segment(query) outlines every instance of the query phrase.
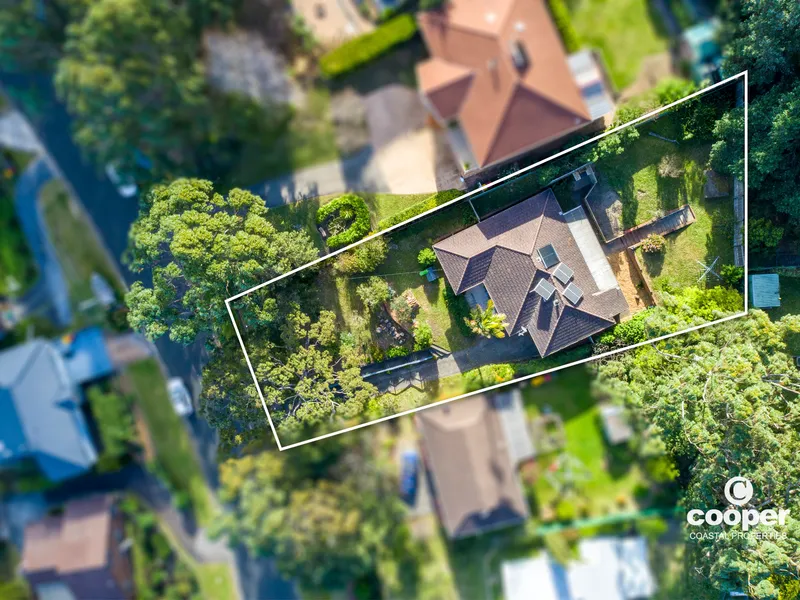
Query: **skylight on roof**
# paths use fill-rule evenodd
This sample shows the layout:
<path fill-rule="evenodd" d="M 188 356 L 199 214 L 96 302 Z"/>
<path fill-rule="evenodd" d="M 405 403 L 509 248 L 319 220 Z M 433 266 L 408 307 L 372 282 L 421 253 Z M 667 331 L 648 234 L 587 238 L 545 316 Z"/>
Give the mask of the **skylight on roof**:
<path fill-rule="evenodd" d="M 572 269 L 565 264 L 561 262 L 558 266 L 553 274 L 564 285 L 568 284 L 574 273 Z"/>
<path fill-rule="evenodd" d="M 534 288 L 534 292 L 538 294 L 546 301 L 550 299 L 553 295 L 555 291 L 555 287 L 551 283 L 545 279 L 540 279 L 536 286 Z"/>
<path fill-rule="evenodd" d="M 547 245 L 538 249 L 538 254 L 544 265 L 544 267 L 548 269 L 560 262 L 560 259 L 555 249 L 551 243 Z"/>
<path fill-rule="evenodd" d="M 571 282 L 564 291 L 564 296 L 573 304 L 577 304 L 581 300 L 583 296 L 583 292 L 578 286 Z"/>

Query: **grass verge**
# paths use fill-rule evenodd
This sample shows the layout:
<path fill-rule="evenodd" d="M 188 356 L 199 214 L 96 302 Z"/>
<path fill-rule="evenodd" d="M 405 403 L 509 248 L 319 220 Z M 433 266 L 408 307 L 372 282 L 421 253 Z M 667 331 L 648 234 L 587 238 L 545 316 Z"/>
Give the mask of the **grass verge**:
<path fill-rule="evenodd" d="M 187 501 L 191 506 L 200 526 L 208 525 L 212 517 L 212 508 L 210 494 L 188 434 L 180 417 L 174 412 L 160 367 L 155 359 L 148 359 L 130 365 L 124 376 L 129 384 L 146 421 L 156 453 L 156 462 L 176 496 L 179 504 Z"/>

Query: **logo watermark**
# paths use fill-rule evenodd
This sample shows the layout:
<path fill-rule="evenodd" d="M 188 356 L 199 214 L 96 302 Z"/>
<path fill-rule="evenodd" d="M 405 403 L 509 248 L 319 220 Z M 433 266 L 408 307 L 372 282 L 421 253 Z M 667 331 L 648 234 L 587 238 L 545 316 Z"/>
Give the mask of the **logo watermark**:
<path fill-rule="evenodd" d="M 750 502 L 754 495 L 754 488 L 752 482 L 745 477 L 737 476 L 728 480 L 724 487 L 724 496 L 730 505 L 726 510 L 712 509 L 706 511 L 699 509 L 690 509 L 687 514 L 687 523 L 693 527 L 699 527 L 704 525 L 719 526 L 728 526 L 730 530 L 708 531 L 699 532 L 690 531 L 690 539 L 705 539 L 729 536 L 743 537 L 750 536 L 761 538 L 780 539 L 785 537 L 785 533 L 777 531 L 769 531 L 749 532 L 750 529 L 759 525 L 772 526 L 783 526 L 791 510 L 782 508 L 776 509 L 770 508 L 761 510 L 753 508 L 742 508 Z"/>

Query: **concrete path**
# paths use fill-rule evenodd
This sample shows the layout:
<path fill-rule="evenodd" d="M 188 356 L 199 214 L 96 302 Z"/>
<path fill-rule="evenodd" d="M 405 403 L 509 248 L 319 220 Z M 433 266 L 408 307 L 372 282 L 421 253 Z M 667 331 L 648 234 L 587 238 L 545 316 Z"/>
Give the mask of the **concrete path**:
<path fill-rule="evenodd" d="M 66 327 L 72 322 L 72 317 L 68 287 L 57 254 L 48 237 L 38 200 L 41 188 L 53 178 L 52 172 L 47 164 L 41 157 L 31 163 L 20 176 L 16 185 L 14 202 L 17 215 L 31 251 L 39 269 L 39 279 L 32 289 L 27 292 L 22 302 L 26 309 L 34 309 L 41 304 L 42 288 L 46 291 L 53 309 L 53 318 L 59 327 Z"/>
<path fill-rule="evenodd" d="M 435 361 L 415 365 L 389 373 L 377 375 L 368 380 L 383 392 L 399 391 L 406 388 L 409 384 L 435 380 L 462 373 L 489 364 L 515 362 L 532 359 L 538 357 L 538 352 L 530 337 L 526 335 L 508 338 L 492 339 L 483 338 L 471 347 L 448 355 Z"/>

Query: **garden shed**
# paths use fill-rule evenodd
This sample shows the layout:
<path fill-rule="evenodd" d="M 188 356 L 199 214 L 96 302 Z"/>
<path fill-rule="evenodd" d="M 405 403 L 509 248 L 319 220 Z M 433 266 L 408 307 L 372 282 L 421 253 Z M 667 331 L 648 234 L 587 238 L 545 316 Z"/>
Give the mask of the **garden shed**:
<path fill-rule="evenodd" d="M 779 274 L 757 274 L 750 276 L 750 301 L 753 308 L 774 308 L 780 306 L 780 297 Z"/>

